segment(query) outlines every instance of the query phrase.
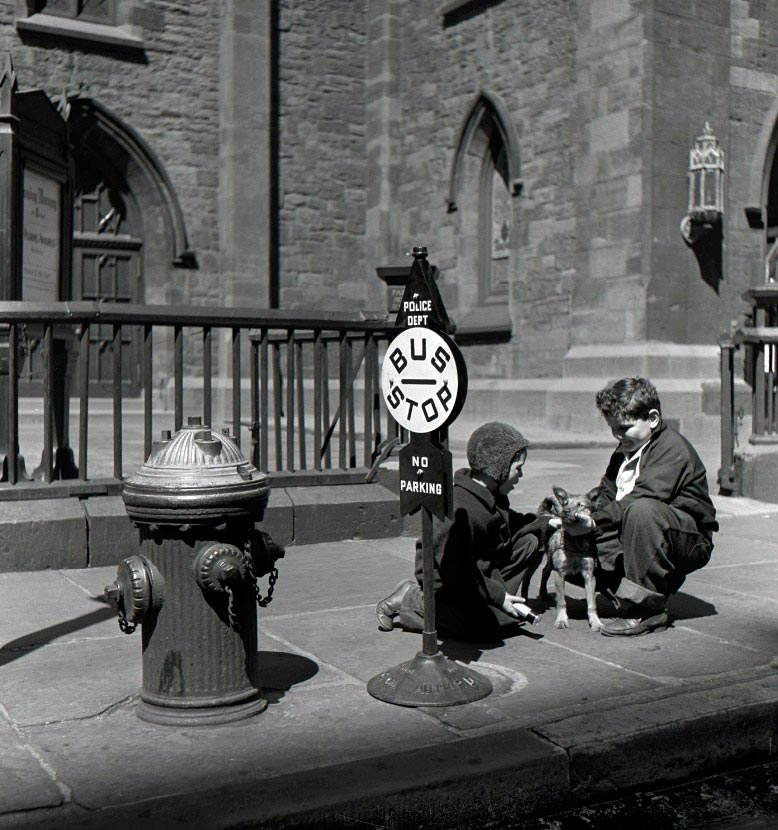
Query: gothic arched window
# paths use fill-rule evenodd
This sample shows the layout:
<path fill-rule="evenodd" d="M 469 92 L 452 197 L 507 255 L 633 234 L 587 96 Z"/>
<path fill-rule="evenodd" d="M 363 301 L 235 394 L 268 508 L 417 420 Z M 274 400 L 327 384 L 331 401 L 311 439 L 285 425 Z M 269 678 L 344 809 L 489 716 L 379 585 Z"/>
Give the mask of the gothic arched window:
<path fill-rule="evenodd" d="M 482 92 L 472 107 L 461 131 L 452 169 L 449 197 L 449 211 L 459 212 L 458 257 L 460 312 L 464 312 L 465 324 L 471 323 L 474 328 L 493 329 L 494 325 L 510 334 L 510 322 L 508 309 L 511 278 L 511 259 L 516 250 L 515 207 L 514 197 L 520 192 L 519 167 L 517 144 L 505 110 L 495 97 Z"/>

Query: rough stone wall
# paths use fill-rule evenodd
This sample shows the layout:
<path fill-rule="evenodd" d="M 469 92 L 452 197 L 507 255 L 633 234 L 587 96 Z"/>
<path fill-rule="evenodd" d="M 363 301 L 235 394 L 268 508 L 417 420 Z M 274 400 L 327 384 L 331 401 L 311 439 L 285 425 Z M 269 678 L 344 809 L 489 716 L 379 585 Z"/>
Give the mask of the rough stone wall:
<path fill-rule="evenodd" d="M 145 58 L 81 42 L 24 37 L 23 41 L 13 28 L 16 5 L 12 0 L 0 0 L 0 51 L 13 57 L 21 89 L 41 88 L 54 98 L 63 92 L 92 97 L 134 129 L 150 147 L 166 169 L 181 204 L 191 247 L 198 253 L 199 270 L 165 269 L 165 281 L 146 285 L 146 301 L 195 304 L 222 303 L 219 267 L 217 193 L 219 124 L 218 119 L 219 4 L 213 0 L 148 0 L 136 13 L 134 22 L 143 28 Z"/>
<path fill-rule="evenodd" d="M 448 214 L 446 202 L 453 160 L 463 123 L 479 93 L 490 92 L 504 103 L 518 138 L 523 189 L 512 201 L 515 232 L 508 308 L 513 330 L 511 343 L 466 349 L 472 376 L 523 377 L 560 375 L 563 356 L 572 345 L 660 340 L 709 344 L 744 305 L 739 294 L 760 279 L 765 234 L 748 229 L 742 207 L 763 204 L 762 179 L 775 147 L 778 105 L 778 4 L 764 0 L 552 0 L 542 3 L 513 0 L 475 5 L 456 22 L 441 20 L 441 0 L 279 0 L 279 143 L 280 304 L 282 308 L 383 308 L 384 290 L 373 269 L 423 242 L 442 273 L 440 288 L 455 321 L 473 309 L 476 279 L 462 245 L 473 232 L 462 212 Z M 221 5 L 213 0 L 146 0 L 136 21 L 144 28 L 145 61 L 84 45 L 19 39 L 13 25 L 17 1 L 0 0 L 0 51 L 12 54 L 22 88 L 40 86 L 53 96 L 65 89 L 94 97 L 138 132 L 164 164 L 180 201 L 199 271 L 169 269 L 169 279 L 147 287 L 146 300 L 203 304 L 223 302 L 218 231 L 219 40 Z M 726 151 L 725 280 L 718 295 L 701 281 L 696 261 L 681 239 L 678 226 L 685 211 L 688 150 L 708 118 Z"/>
<path fill-rule="evenodd" d="M 729 74 L 730 95 L 727 212 L 727 308 L 730 318 L 749 307 L 740 297 L 745 288 L 764 283 L 765 232 L 749 228 L 743 207 L 759 207 L 764 205 L 769 169 L 778 139 L 778 5 L 764 0 L 731 0 Z"/>
<path fill-rule="evenodd" d="M 280 5 L 280 227 L 280 307 L 284 309 L 309 308 L 352 310 L 366 307 L 372 295 L 374 308 L 380 296 L 374 269 L 379 263 L 365 263 L 364 252 L 366 198 L 365 63 L 366 46 L 365 3 L 348 0 L 281 0 Z"/>
<path fill-rule="evenodd" d="M 467 358 L 473 374 L 500 376 L 532 376 L 556 371 L 569 343 L 570 281 L 574 266 L 574 208 L 569 146 L 575 128 L 571 124 L 573 106 L 574 26 L 568 1 L 556 0 L 539 4 L 508 0 L 445 26 L 439 14 L 441 3 L 430 0 L 405 6 L 402 65 L 403 147 L 402 181 L 399 189 L 403 209 L 401 238 L 407 248 L 417 240 L 427 241 L 431 260 L 442 269 L 441 289 L 453 318 L 460 319 L 472 308 L 476 276 L 464 261 L 463 239 L 474 232 L 462 212 L 447 214 L 446 199 L 453 159 L 463 123 L 482 90 L 498 97 L 510 113 L 519 143 L 523 191 L 512 200 L 518 246 L 511 259 L 512 289 L 508 299 L 513 326 L 513 340 L 510 346 L 468 347 Z"/>
<path fill-rule="evenodd" d="M 653 22 L 648 32 L 653 47 L 651 109 L 653 122 L 649 147 L 651 178 L 647 201 L 651 234 L 651 256 L 647 272 L 650 277 L 647 300 L 647 339 L 715 345 L 722 322 L 729 316 L 727 306 L 734 283 L 728 279 L 718 290 L 703 281 L 696 258 L 686 246 L 679 231 L 679 224 L 686 211 L 688 196 L 687 174 L 690 148 L 708 120 L 724 151 L 730 178 L 729 92 L 730 0 L 713 0 L 703 4 L 686 0 L 679 2 L 659 0 L 655 5 Z M 729 243 L 729 223 L 724 230 Z M 727 217 L 739 221 L 730 210 Z"/>
<path fill-rule="evenodd" d="M 643 13 L 644 5 L 630 0 L 578 0 L 576 24 L 576 95 L 571 164 L 576 190 L 575 265 L 572 283 L 571 344 L 622 343 L 645 337 L 645 289 L 648 273 L 645 206 L 650 189 L 646 151 L 651 139 L 651 114 L 646 102 L 650 58 L 645 31 L 648 22 Z"/>

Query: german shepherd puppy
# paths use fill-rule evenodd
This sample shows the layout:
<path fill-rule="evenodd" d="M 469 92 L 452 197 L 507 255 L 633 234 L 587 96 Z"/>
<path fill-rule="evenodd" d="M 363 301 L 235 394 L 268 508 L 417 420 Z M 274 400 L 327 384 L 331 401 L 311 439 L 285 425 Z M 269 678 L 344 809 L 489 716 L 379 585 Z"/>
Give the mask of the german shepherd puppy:
<path fill-rule="evenodd" d="M 594 572 L 597 556 L 594 534 L 595 526 L 592 514 L 597 491 L 593 490 L 585 495 L 572 495 L 561 487 L 553 486 L 553 495 L 545 498 L 539 507 L 539 513 L 559 518 L 562 524 L 550 536 L 547 543 L 547 557 L 541 577 L 540 596 L 548 596 L 547 584 L 550 573 L 554 570 L 556 603 L 557 612 L 555 626 L 560 629 L 569 628 L 565 594 L 565 578 L 571 575 L 582 573 L 585 588 L 589 625 L 592 630 L 598 632 L 604 627 L 597 613 L 595 599 L 596 589 Z"/>

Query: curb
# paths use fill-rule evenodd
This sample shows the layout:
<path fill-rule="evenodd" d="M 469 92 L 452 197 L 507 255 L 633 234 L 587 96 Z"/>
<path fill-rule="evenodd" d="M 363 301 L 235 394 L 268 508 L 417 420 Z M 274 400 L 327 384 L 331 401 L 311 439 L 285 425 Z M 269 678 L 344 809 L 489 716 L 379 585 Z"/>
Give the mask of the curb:
<path fill-rule="evenodd" d="M 555 812 L 607 797 L 611 798 L 650 784 L 681 781 L 697 775 L 772 760 L 778 734 L 778 676 L 773 672 L 754 679 L 669 695 L 664 698 L 561 719 L 539 726 L 452 740 L 444 744 L 266 779 L 249 771 L 241 781 L 227 781 L 211 788 L 165 796 L 89 812 L 72 803 L 49 810 L 0 815 L 0 828 L 99 830 L 119 825 L 164 830 L 186 826 L 217 830 L 304 828 L 352 829 L 364 823 L 374 828 L 448 830 L 471 830 Z M 204 776 L 218 777 L 218 771 L 204 769 Z"/>
<path fill-rule="evenodd" d="M 122 559 L 138 552 L 138 532 L 129 520 L 121 496 L 94 496 L 87 498 L 57 498 L 10 501 L 3 504 L 3 515 L 0 519 L 0 572 L 99 567 L 118 564 Z M 395 494 L 377 482 L 370 484 L 343 484 L 333 487 L 298 486 L 273 488 L 261 525 L 283 547 L 344 540 L 392 538 L 401 535 L 404 525 L 399 514 L 399 504 Z M 26 539 L 23 547 L 18 545 L 19 538 Z"/>

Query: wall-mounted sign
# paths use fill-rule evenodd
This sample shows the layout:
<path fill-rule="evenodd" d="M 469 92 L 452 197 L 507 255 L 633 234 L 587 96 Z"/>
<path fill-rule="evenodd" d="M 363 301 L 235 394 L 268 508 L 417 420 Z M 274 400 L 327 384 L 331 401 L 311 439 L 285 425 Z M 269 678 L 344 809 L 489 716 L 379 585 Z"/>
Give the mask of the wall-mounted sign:
<path fill-rule="evenodd" d="M 61 185 L 57 180 L 25 167 L 23 177 L 22 277 L 22 299 L 26 301 L 55 302 L 59 300 L 61 211 Z"/>

